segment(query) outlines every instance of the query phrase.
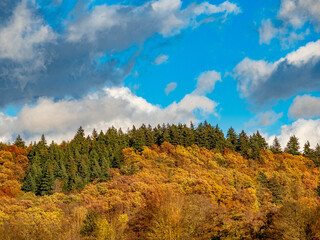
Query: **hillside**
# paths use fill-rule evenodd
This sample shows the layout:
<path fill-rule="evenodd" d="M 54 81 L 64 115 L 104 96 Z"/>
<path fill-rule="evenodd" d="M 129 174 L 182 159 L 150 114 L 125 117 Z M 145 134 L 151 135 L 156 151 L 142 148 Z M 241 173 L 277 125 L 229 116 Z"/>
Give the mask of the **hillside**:
<path fill-rule="evenodd" d="M 52 195 L 38 196 L 31 192 L 24 193 L 20 189 L 28 162 L 23 149 L 13 146 L 0 153 L 1 172 L 0 225 L 0 239 L 320 239 L 319 204 L 319 168 L 309 159 L 300 155 L 295 156 L 287 153 L 274 154 L 269 150 L 262 150 L 259 159 L 244 157 L 239 153 L 226 149 L 222 151 L 215 149 L 211 150 L 195 145 L 185 147 L 164 142 L 160 146 L 155 144 L 140 151 L 129 148 L 124 148 L 121 166 L 109 168 L 107 173 L 108 179 L 103 181 L 96 179 L 89 183 L 81 190 L 65 191 L 57 186 L 53 189 Z M 57 180 L 54 185 L 60 185 Z"/>

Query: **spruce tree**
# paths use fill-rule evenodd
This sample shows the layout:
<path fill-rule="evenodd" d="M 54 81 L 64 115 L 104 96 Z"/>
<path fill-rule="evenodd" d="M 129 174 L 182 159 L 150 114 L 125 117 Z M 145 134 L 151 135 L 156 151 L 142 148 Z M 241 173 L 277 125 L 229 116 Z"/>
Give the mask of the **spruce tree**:
<path fill-rule="evenodd" d="M 237 135 L 235 131 L 232 127 L 230 127 L 227 133 L 227 143 L 226 143 L 228 148 L 233 151 L 236 150 L 238 140 L 237 142 Z"/>
<path fill-rule="evenodd" d="M 303 156 L 304 155 L 306 157 L 311 159 L 313 155 L 313 151 L 310 146 L 310 142 L 308 141 L 307 141 L 304 146 Z"/>
<path fill-rule="evenodd" d="M 18 135 L 14 143 L 14 145 L 18 147 L 25 148 L 25 146 L 26 148 L 25 143 L 22 139 L 20 135 Z"/>
<path fill-rule="evenodd" d="M 244 131 L 243 129 L 240 134 L 239 134 L 237 147 L 236 150 L 237 152 L 241 153 L 242 157 L 243 156 L 249 157 L 249 139 L 247 135 Z"/>
<path fill-rule="evenodd" d="M 275 137 L 273 141 L 273 143 L 270 149 L 274 154 L 278 154 L 282 152 L 280 143 L 279 142 L 277 137 Z"/>
<path fill-rule="evenodd" d="M 43 176 L 42 177 L 40 186 L 39 191 L 40 195 L 47 195 L 52 194 L 54 181 L 54 175 L 52 171 L 50 166 L 48 165 L 47 165 L 44 170 Z"/>
<path fill-rule="evenodd" d="M 36 193 L 37 189 L 35 178 L 31 172 L 31 170 L 27 175 L 24 181 L 22 188 L 23 191 L 27 192 L 31 192 Z"/>
<path fill-rule="evenodd" d="M 289 140 L 285 149 L 285 152 L 289 153 L 293 155 L 299 155 L 300 153 L 299 151 L 300 147 L 298 139 L 294 134 L 293 136 L 291 136 Z"/>
<path fill-rule="evenodd" d="M 255 133 L 256 141 L 261 151 L 262 150 L 266 150 L 268 147 L 268 145 L 266 141 L 261 135 L 259 131 L 257 131 L 256 135 Z"/>

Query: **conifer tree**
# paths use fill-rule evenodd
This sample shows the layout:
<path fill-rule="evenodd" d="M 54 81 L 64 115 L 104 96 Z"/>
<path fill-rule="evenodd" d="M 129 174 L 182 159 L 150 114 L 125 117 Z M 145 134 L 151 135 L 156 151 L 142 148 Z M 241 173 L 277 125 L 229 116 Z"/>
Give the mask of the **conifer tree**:
<path fill-rule="evenodd" d="M 25 146 L 26 148 L 25 143 L 22 139 L 20 135 L 18 135 L 14 143 L 15 146 L 25 148 Z"/>
<path fill-rule="evenodd" d="M 314 159 L 312 159 L 317 167 L 319 167 L 320 165 L 320 145 L 318 144 L 317 144 L 314 151 L 313 158 Z"/>
<path fill-rule="evenodd" d="M 311 159 L 313 155 L 313 151 L 310 146 L 310 142 L 308 141 L 307 141 L 304 146 L 303 156 L 304 155 L 306 157 Z"/>
<path fill-rule="evenodd" d="M 274 154 L 278 154 L 282 152 L 280 143 L 279 142 L 277 137 L 275 137 L 273 141 L 273 143 L 270 149 Z"/>
<path fill-rule="evenodd" d="M 299 150 L 300 148 L 298 138 L 294 135 L 292 136 L 291 136 L 289 140 L 285 149 L 285 152 L 289 153 L 293 155 L 298 155 L 300 154 Z"/>
<path fill-rule="evenodd" d="M 218 126 L 217 124 L 214 130 L 215 139 L 214 148 L 218 149 L 218 150 L 222 151 L 226 145 L 226 140 L 224 136 L 223 132 Z"/>
<path fill-rule="evenodd" d="M 236 150 L 237 144 L 238 143 L 237 139 L 237 135 L 234 129 L 232 127 L 230 128 L 229 129 L 227 133 L 227 147 L 231 150 Z"/>
<path fill-rule="evenodd" d="M 237 152 L 241 153 L 241 155 L 248 157 L 249 157 L 249 139 L 247 135 L 244 131 L 243 129 L 240 134 L 239 134 L 237 147 L 236 150 Z"/>
<path fill-rule="evenodd" d="M 27 174 L 27 175 L 24 181 L 22 188 L 23 191 L 27 192 L 31 192 L 36 193 L 37 189 L 35 178 L 31 171 Z"/>
<path fill-rule="evenodd" d="M 256 141 L 261 151 L 262 150 L 266 150 L 268 147 L 268 143 L 266 141 L 261 135 L 259 131 L 257 131 L 256 135 L 255 133 Z"/>
<path fill-rule="evenodd" d="M 53 189 L 54 177 L 53 173 L 49 164 L 45 167 L 44 172 L 41 181 L 40 187 L 39 190 L 40 195 L 47 195 L 52 194 Z"/>
<path fill-rule="evenodd" d="M 92 139 L 96 139 L 95 140 L 98 138 L 98 134 L 96 130 L 97 129 L 93 129 L 92 135 Z"/>

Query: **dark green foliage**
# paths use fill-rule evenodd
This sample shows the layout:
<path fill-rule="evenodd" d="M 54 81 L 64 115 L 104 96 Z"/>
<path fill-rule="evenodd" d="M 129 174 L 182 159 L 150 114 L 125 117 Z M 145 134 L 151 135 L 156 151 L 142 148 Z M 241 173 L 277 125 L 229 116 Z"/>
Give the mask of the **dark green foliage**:
<path fill-rule="evenodd" d="M 270 149 L 274 154 L 278 154 L 282 152 L 280 143 L 279 142 L 276 136 L 273 141 L 273 144 L 270 148 Z"/>
<path fill-rule="evenodd" d="M 237 139 L 237 135 L 234 129 L 232 127 L 228 130 L 227 135 L 227 143 L 226 143 L 228 148 L 233 151 L 236 150 L 237 144 L 238 143 Z"/>
<path fill-rule="evenodd" d="M 319 167 L 320 165 L 320 145 L 318 144 L 317 144 L 314 151 L 313 150 L 313 155 L 311 159 L 312 159 L 316 166 Z"/>
<path fill-rule="evenodd" d="M 249 157 L 249 139 L 246 133 L 242 130 L 240 134 L 239 133 L 237 148 L 236 146 L 236 151 L 240 152 L 243 156 Z"/>
<path fill-rule="evenodd" d="M 273 202 L 277 204 L 280 203 L 283 198 L 284 191 L 283 186 L 281 186 L 278 182 L 278 180 L 274 177 L 268 181 L 268 187 L 272 193 L 273 198 Z"/>
<path fill-rule="evenodd" d="M 22 187 L 22 190 L 26 192 L 31 192 L 36 193 L 37 188 L 35 179 L 34 175 L 30 172 L 29 172 L 24 181 L 24 183 Z"/>
<path fill-rule="evenodd" d="M 226 147 L 239 152 L 244 156 L 256 159 L 260 159 L 260 151 L 266 148 L 266 143 L 262 136 L 258 132 L 249 138 L 243 130 L 238 137 L 234 130 L 230 128 L 227 135 L 227 139 L 225 139 L 224 134 L 217 124 L 214 128 L 209 122 L 199 123 L 196 129 L 191 122 L 189 127 L 184 124 L 172 125 L 168 124 L 159 125 L 154 129 L 149 125 L 143 125 L 139 128 L 134 127 L 126 133 L 113 127 L 109 128 L 105 133 L 101 130 L 99 134 L 94 129 L 91 137 L 85 137 L 84 129 L 80 126 L 72 140 L 68 143 L 64 142 L 58 145 L 53 142 L 48 146 L 44 135 L 42 135 L 40 141 L 32 145 L 28 156 L 30 163 L 23 186 L 23 191 L 31 191 L 39 195 L 43 195 L 52 193 L 54 182 L 57 180 L 61 181 L 64 191 L 73 191 L 80 190 L 90 182 L 96 179 L 99 181 L 107 181 L 110 177 L 109 168 L 116 168 L 121 169 L 129 174 L 138 170 L 133 166 L 128 169 L 123 169 L 124 156 L 122 151 L 124 148 L 131 147 L 139 151 L 143 151 L 144 146 L 160 145 L 164 142 L 168 142 L 174 145 L 190 146 L 196 144 L 201 147 L 223 151 Z M 225 165 L 225 160 L 218 164 Z"/>
<path fill-rule="evenodd" d="M 25 148 L 25 146 L 26 148 L 25 143 L 22 139 L 20 135 L 18 135 L 14 143 L 15 146 Z"/>
<path fill-rule="evenodd" d="M 267 186 L 268 182 L 267 176 L 266 176 L 264 172 L 259 171 L 259 175 L 257 176 L 257 180 L 265 187 Z"/>
<path fill-rule="evenodd" d="M 287 147 L 285 148 L 285 152 L 289 153 L 293 155 L 299 155 L 300 153 L 299 151 L 300 147 L 298 139 L 296 136 L 291 136 L 288 143 L 287 142 Z"/>
<path fill-rule="evenodd" d="M 87 215 L 85 219 L 84 218 L 83 226 L 81 230 L 81 235 L 88 236 L 89 236 L 93 235 L 96 229 L 97 229 L 97 225 L 98 215 L 96 212 L 92 211 L 90 211 Z"/>
<path fill-rule="evenodd" d="M 42 176 L 41 183 L 39 187 L 39 194 L 42 195 L 47 195 L 52 194 L 53 188 L 54 179 L 54 175 L 51 169 L 51 166 L 47 165 L 44 170 L 44 172 Z"/>
<path fill-rule="evenodd" d="M 312 159 L 313 155 L 314 155 L 313 152 L 313 151 L 310 146 L 310 142 L 308 141 L 307 141 L 304 146 L 304 148 L 303 155 L 308 158 Z"/>
<path fill-rule="evenodd" d="M 320 196 L 320 183 L 318 183 L 317 190 L 317 195 Z"/>

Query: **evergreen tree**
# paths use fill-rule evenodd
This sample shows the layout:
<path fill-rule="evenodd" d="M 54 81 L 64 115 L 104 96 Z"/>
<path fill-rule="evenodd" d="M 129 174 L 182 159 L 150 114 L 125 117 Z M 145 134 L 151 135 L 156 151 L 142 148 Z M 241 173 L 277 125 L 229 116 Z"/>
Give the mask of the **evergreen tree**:
<path fill-rule="evenodd" d="M 270 149 L 274 154 L 278 154 L 282 152 L 280 143 L 279 142 L 276 136 L 273 141 L 273 143 Z"/>
<path fill-rule="evenodd" d="M 223 132 L 218 126 L 217 124 L 214 130 L 215 141 L 214 144 L 214 148 L 219 149 L 217 150 L 221 151 L 225 148 L 226 144 L 226 140 L 224 136 Z"/>
<path fill-rule="evenodd" d="M 21 135 L 18 135 L 14 143 L 15 146 L 25 148 L 25 146 L 26 148 L 25 143 L 20 136 Z"/>
<path fill-rule="evenodd" d="M 92 135 L 92 139 L 96 139 L 95 140 L 98 138 L 98 134 L 96 130 L 97 129 L 93 129 Z"/>
<path fill-rule="evenodd" d="M 27 175 L 24 181 L 23 185 L 21 189 L 26 192 L 31 192 L 36 193 L 37 189 L 35 178 L 32 173 L 31 170 Z"/>
<path fill-rule="evenodd" d="M 257 131 L 256 135 L 255 133 L 256 141 L 257 143 L 259 148 L 261 149 L 259 150 L 266 150 L 268 147 L 268 145 L 266 141 L 261 135 L 259 131 Z"/>
<path fill-rule="evenodd" d="M 182 142 L 183 146 L 190 146 L 194 144 L 195 142 L 194 129 L 190 127 L 189 129 L 186 125 L 183 125 L 182 132 Z"/>
<path fill-rule="evenodd" d="M 249 157 L 249 139 L 247 135 L 244 131 L 243 129 L 240 134 L 239 134 L 237 147 L 236 150 L 237 152 L 241 153 L 242 157 L 243 156 Z"/>
<path fill-rule="evenodd" d="M 299 149 L 300 149 L 299 142 L 297 137 L 293 135 L 294 136 L 291 136 L 289 140 L 285 149 L 285 152 L 289 153 L 293 155 L 298 155 L 300 154 Z"/>
<path fill-rule="evenodd" d="M 317 168 L 318 167 L 320 166 L 320 146 L 318 143 L 315 148 L 312 160 L 313 160 Z"/>
<path fill-rule="evenodd" d="M 47 144 L 47 142 L 43 133 L 41 136 L 41 139 L 39 143 L 42 145 L 40 146 L 46 146 Z"/>
<path fill-rule="evenodd" d="M 237 139 L 237 135 L 234 129 L 232 127 L 230 128 L 229 129 L 227 133 L 227 143 L 226 143 L 228 148 L 233 151 L 236 150 L 238 141 Z"/>
<path fill-rule="evenodd" d="M 310 146 L 310 142 L 308 141 L 307 141 L 304 146 L 304 148 L 303 155 L 308 158 L 311 159 L 312 159 L 313 155 L 313 151 Z"/>
<path fill-rule="evenodd" d="M 53 173 L 50 166 L 48 165 L 47 165 L 44 170 L 43 176 L 42 177 L 40 186 L 39 191 L 40 195 L 47 195 L 52 194 L 53 189 L 54 177 Z"/>

